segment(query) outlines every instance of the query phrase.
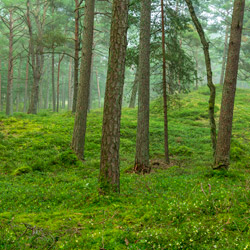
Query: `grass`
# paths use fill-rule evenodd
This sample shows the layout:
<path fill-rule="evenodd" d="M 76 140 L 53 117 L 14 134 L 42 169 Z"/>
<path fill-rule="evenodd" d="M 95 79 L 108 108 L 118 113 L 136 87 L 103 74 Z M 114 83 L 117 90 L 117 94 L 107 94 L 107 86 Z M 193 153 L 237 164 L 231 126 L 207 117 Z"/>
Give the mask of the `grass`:
<path fill-rule="evenodd" d="M 86 142 L 86 161 L 83 163 L 77 160 L 70 147 L 74 118 L 69 112 L 54 114 L 42 111 L 37 116 L 17 113 L 12 117 L 0 116 L 0 249 L 150 249 L 250 249 L 250 149 L 249 145 L 250 135 L 250 108 L 248 104 L 250 97 L 250 91 L 237 90 L 231 156 L 232 163 L 229 172 L 213 172 L 210 167 L 212 163 L 212 153 L 210 141 L 207 107 L 208 91 L 206 87 L 181 97 L 176 101 L 170 103 L 169 126 L 171 158 L 175 166 L 165 169 L 156 169 L 149 175 L 140 176 L 127 171 L 133 167 L 135 150 L 136 128 L 136 111 L 124 108 L 122 117 L 120 158 L 121 164 L 121 195 L 98 196 L 98 181 L 102 114 L 100 110 L 94 110 L 89 115 Z M 164 158 L 163 133 L 163 120 L 160 100 L 155 100 L 151 106 L 150 135 L 150 159 L 160 159 Z M 219 88 L 217 97 L 216 120 L 218 121 L 221 91 Z"/>

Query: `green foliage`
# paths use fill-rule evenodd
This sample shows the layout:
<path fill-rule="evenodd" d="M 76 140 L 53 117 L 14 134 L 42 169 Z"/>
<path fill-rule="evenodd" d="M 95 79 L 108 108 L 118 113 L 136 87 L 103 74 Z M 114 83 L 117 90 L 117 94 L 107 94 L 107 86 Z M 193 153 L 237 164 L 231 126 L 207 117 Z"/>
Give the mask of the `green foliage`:
<path fill-rule="evenodd" d="M 26 174 L 32 172 L 32 168 L 28 166 L 20 166 L 22 167 L 18 167 L 18 168 L 14 170 L 13 175 L 17 176 L 20 175 Z"/>
<path fill-rule="evenodd" d="M 0 249 L 169 249 L 247 249 L 250 234 L 249 221 L 250 174 L 246 164 L 249 156 L 250 128 L 248 116 L 250 109 L 246 104 L 250 96 L 249 91 L 238 91 L 236 99 L 230 169 L 226 172 L 211 171 L 212 151 L 210 143 L 209 124 L 207 117 L 208 96 L 202 94 L 207 88 L 203 88 L 187 95 L 180 95 L 180 104 L 169 110 L 169 139 L 173 167 L 162 169 L 154 168 L 150 175 L 139 176 L 128 170 L 133 166 L 136 136 L 136 110 L 123 109 L 121 125 L 120 163 L 121 167 L 121 195 L 100 196 L 98 188 L 99 165 L 102 122 L 102 113 L 98 110 L 89 113 L 86 140 L 86 162 L 78 161 L 70 148 L 74 117 L 68 113 L 52 114 L 44 111 L 36 116 L 16 116 L 12 118 L 2 117 L 0 121 L 0 194 Z M 152 159 L 164 159 L 163 131 L 163 115 L 152 103 L 150 125 L 150 155 Z M 23 174 L 23 168 L 28 170 L 29 174 Z M 15 176 L 14 172 L 20 172 L 20 176 Z M 222 90 L 218 87 L 218 97 Z M 216 104 L 220 103 L 219 97 Z"/>

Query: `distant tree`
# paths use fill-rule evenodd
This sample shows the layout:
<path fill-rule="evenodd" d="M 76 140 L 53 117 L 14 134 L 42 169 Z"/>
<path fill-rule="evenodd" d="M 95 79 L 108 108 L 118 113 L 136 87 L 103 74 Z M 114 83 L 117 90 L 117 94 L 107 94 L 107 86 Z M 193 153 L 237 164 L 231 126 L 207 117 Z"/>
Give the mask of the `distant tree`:
<path fill-rule="evenodd" d="M 91 70 L 93 38 L 94 20 L 94 14 L 95 0 L 86 0 L 84 10 L 84 26 L 83 31 L 82 52 L 80 72 L 80 79 L 78 88 L 76 109 L 74 129 L 72 141 L 72 147 L 76 154 L 80 159 L 84 159 L 84 151 L 86 128 L 87 116 L 89 100 Z"/>
<path fill-rule="evenodd" d="M 141 10 L 140 33 L 140 37 L 139 60 L 139 75 L 138 79 L 139 83 L 138 102 L 138 118 L 137 125 L 136 148 L 136 153 L 135 158 L 134 171 L 138 173 L 146 173 L 150 172 L 149 157 L 149 119 L 150 83 L 150 37 L 151 15 L 151 0 L 141 0 Z"/>
<path fill-rule="evenodd" d="M 100 189 L 101 193 L 118 192 L 120 191 L 120 182 L 119 159 L 120 133 L 120 124 L 122 103 L 125 67 L 125 59 L 127 43 L 128 13 L 128 0 L 114 0 L 113 2 L 111 26 L 110 43 L 108 67 L 104 105 L 103 124 L 102 134 L 101 153 L 100 172 L 99 179 Z"/>
<path fill-rule="evenodd" d="M 214 169 L 228 169 L 229 165 L 229 160 L 232 129 L 233 112 L 234 108 L 234 102 L 236 89 L 238 70 L 239 59 L 242 33 L 244 12 L 245 4 L 245 0 L 235 0 L 234 5 L 232 19 L 230 39 L 228 53 L 224 85 L 223 86 L 223 90 L 220 115 L 218 137 L 215 159 Z"/>

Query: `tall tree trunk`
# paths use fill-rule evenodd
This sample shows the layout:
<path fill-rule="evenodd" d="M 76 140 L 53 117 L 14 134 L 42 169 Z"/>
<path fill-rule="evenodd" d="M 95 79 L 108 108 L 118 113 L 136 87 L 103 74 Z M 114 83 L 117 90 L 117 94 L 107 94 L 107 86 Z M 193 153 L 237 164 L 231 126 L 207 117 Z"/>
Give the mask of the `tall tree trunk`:
<path fill-rule="evenodd" d="M 227 25 L 226 28 L 225 40 L 224 45 L 223 59 L 222 63 L 222 67 L 220 79 L 220 85 L 223 85 L 224 79 L 225 70 L 226 62 L 226 57 L 228 48 L 228 44 L 229 30 L 229 25 Z"/>
<path fill-rule="evenodd" d="M 240 52 L 243 21 L 245 4 L 245 0 L 235 0 L 232 18 L 231 31 L 229 46 L 225 78 L 222 97 L 221 108 L 219 123 L 218 141 L 217 144 L 215 159 L 214 169 L 228 169 L 229 165 L 229 159 L 231 139 L 234 104 L 237 80 L 239 58 Z"/>
<path fill-rule="evenodd" d="M 44 109 L 46 109 L 46 111 L 49 107 L 49 99 L 50 87 L 49 89 L 50 83 L 49 77 L 50 75 L 50 71 L 48 68 L 47 76 L 46 87 L 45 100 L 44 105 Z"/>
<path fill-rule="evenodd" d="M 9 25 L 9 57 L 8 68 L 7 87 L 6 107 L 6 114 L 8 115 L 12 115 L 13 113 L 13 59 L 13 35 L 14 37 L 13 30 L 13 14 L 12 9 L 9 9 L 9 20 L 10 18 Z"/>
<path fill-rule="evenodd" d="M 193 7 L 192 2 L 191 0 L 185 0 L 188 6 L 191 17 L 194 24 L 199 35 L 201 42 L 203 46 L 207 75 L 207 84 L 210 90 L 209 107 L 209 111 L 210 129 L 212 145 L 213 151 L 215 155 L 216 145 L 216 125 L 214 115 L 215 104 L 216 90 L 214 83 L 213 85 L 212 73 L 210 56 L 209 51 L 209 44 L 206 39 L 205 36 L 204 31 L 197 17 Z"/>
<path fill-rule="evenodd" d="M 79 9 L 80 5 L 78 0 L 75 0 L 75 47 L 74 66 L 74 90 L 73 97 L 72 112 L 75 113 L 76 111 L 77 100 L 78 88 L 78 79 L 79 61 L 80 42 L 79 35 L 79 24 L 80 16 Z"/>
<path fill-rule="evenodd" d="M 130 101 L 129 106 L 129 108 L 135 108 L 136 98 L 137 93 L 138 89 L 139 72 L 139 70 L 138 65 L 136 69 L 135 77 L 132 90 Z"/>
<path fill-rule="evenodd" d="M 51 72 L 52 74 L 52 83 L 51 81 L 52 85 L 52 100 L 53 112 L 57 111 L 56 110 L 56 98 L 55 83 L 55 58 L 54 47 L 52 50 L 52 66 L 51 64 L 52 68 Z"/>
<path fill-rule="evenodd" d="M 141 0 L 141 10 L 140 33 L 140 40 L 139 63 L 139 81 L 138 104 L 138 120 L 137 125 L 136 148 L 136 153 L 135 158 L 134 171 L 138 173 L 149 173 L 151 169 L 150 170 L 149 157 L 149 119 L 150 83 L 150 33 L 151 11 L 151 0 Z"/>
<path fill-rule="evenodd" d="M 72 67 L 72 58 L 70 58 L 69 64 L 69 68 L 68 83 L 68 110 L 71 110 L 72 106 L 72 102 L 71 87 L 71 81 L 72 71 L 71 73 Z"/>
<path fill-rule="evenodd" d="M 98 100 L 99 108 L 101 108 L 101 99 L 100 86 L 99 81 L 98 70 L 96 70 L 96 78 L 97 86 L 98 96 Z"/>
<path fill-rule="evenodd" d="M 91 68 L 90 80 L 89 95 L 88 107 L 88 111 L 89 113 L 92 108 L 92 93 L 91 89 L 92 91 L 93 81 L 93 67 L 94 57 L 94 53 L 92 53 Z M 95 46 L 93 43 L 93 47 L 92 49 L 94 52 L 94 48 Z"/>
<path fill-rule="evenodd" d="M 166 59 L 165 40 L 165 31 L 164 12 L 164 5 L 163 0 L 161 0 L 161 9 L 162 27 L 162 56 L 163 62 L 162 67 L 163 65 L 163 72 L 162 70 L 163 76 L 163 86 L 162 84 L 163 90 L 163 101 L 164 119 L 164 139 L 165 155 L 165 159 L 166 163 L 169 163 L 169 155 L 168 136 L 168 104 L 167 91 L 166 72 Z"/>
<path fill-rule="evenodd" d="M 78 88 L 77 99 L 77 104 L 76 109 L 74 129 L 72 141 L 72 147 L 76 154 L 80 159 L 84 159 L 84 151 L 86 128 L 87 116 L 89 96 L 90 82 L 91 70 L 92 52 L 93 40 L 94 18 L 94 12 L 95 0 L 86 0 L 85 4 L 84 13 L 84 26 L 83 30 L 82 51 L 81 63 L 80 74 L 80 80 Z"/>
<path fill-rule="evenodd" d="M 57 77 L 57 100 L 56 111 L 59 112 L 59 104 L 60 98 L 59 100 L 60 94 L 60 69 L 61 63 L 64 57 L 64 53 L 61 57 L 59 56 L 58 68 Z"/>
<path fill-rule="evenodd" d="M 17 87 L 16 102 L 16 112 L 20 111 L 19 110 L 20 98 L 20 87 L 21 77 L 21 73 L 22 59 L 20 55 L 19 67 L 18 70 Z"/>
<path fill-rule="evenodd" d="M 29 68 L 30 52 L 30 42 L 29 44 L 29 49 L 27 57 L 26 68 L 25 84 L 24 99 L 24 103 L 23 112 L 26 112 L 27 110 L 28 95 L 28 91 L 29 75 Z"/>
<path fill-rule="evenodd" d="M 125 68 L 125 61 L 127 42 L 128 14 L 128 8 L 129 0 L 113 0 L 110 40 L 109 58 L 108 65 L 107 78 L 105 95 L 103 120 L 102 137 L 101 150 L 100 173 L 99 177 L 100 191 L 102 193 L 119 192 L 120 190 L 119 152 L 120 140 L 120 126 L 122 102 Z"/>
<path fill-rule="evenodd" d="M 195 60 L 195 66 L 196 72 L 195 79 L 196 91 L 198 88 L 198 81 L 199 83 L 198 74 L 198 64 L 199 66 L 198 61 L 198 51 L 197 49 L 194 56 Z"/>

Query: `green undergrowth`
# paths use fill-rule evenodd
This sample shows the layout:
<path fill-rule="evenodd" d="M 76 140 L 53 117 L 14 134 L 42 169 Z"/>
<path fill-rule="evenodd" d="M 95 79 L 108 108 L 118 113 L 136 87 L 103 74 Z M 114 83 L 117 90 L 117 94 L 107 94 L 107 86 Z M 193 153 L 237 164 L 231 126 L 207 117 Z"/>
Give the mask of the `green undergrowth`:
<path fill-rule="evenodd" d="M 182 95 L 170 101 L 169 122 L 169 138 L 172 167 L 155 169 L 150 175 L 139 176 L 128 171 L 133 167 L 136 136 L 136 110 L 124 108 L 122 116 L 121 129 L 120 161 L 121 169 L 121 195 L 100 196 L 98 192 L 98 183 L 102 114 L 101 110 L 94 110 L 89 113 L 85 153 L 86 162 L 79 162 L 70 148 L 74 119 L 70 112 L 54 113 L 43 111 L 36 115 L 16 113 L 11 118 L 0 113 L 0 249 L 163 249 L 250 249 L 250 243 L 250 120 L 249 91 L 237 90 L 231 153 L 231 166 L 228 172 L 215 172 L 211 170 L 212 156 L 209 125 L 207 111 L 208 89 L 204 87 L 187 95 Z M 151 103 L 150 138 L 150 159 L 160 159 L 164 158 L 162 103 L 160 99 Z M 219 87 L 216 102 L 216 120 L 218 121 L 221 91 Z"/>

